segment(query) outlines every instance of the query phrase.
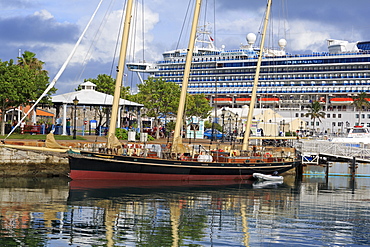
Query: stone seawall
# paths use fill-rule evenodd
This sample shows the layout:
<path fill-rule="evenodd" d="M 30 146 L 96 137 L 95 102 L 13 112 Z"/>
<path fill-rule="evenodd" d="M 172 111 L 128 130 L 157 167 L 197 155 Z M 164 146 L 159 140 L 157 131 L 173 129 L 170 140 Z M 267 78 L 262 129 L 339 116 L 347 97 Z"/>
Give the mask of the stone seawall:
<path fill-rule="evenodd" d="M 0 147 L 0 177 L 67 177 L 69 173 L 69 168 L 67 154 L 65 153 L 59 153 L 39 151 L 33 151 Z"/>

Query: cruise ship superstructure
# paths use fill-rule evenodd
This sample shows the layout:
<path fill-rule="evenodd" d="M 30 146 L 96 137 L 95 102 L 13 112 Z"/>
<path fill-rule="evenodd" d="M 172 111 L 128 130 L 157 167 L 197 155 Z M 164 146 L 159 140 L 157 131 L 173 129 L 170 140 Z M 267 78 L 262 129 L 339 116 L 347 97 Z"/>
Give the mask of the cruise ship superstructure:
<path fill-rule="evenodd" d="M 256 108 L 270 108 L 284 117 L 300 118 L 307 123 L 306 127 L 324 132 L 344 132 L 346 128 L 356 125 L 362 125 L 370 127 L 370 112 L 362 112 L 361 123 L 358 123 L 359 113 L 353 106 L 353 97 L 362 92 L 370 92 L 370 42 L 351 42 L 331 39 L 327 40 L 328 51 L 303 55 L 299 54 L 290 54 L 285 51 L 287 41 L 282 39 L 278 41 L 279 49 L 265 49 L 260 74 Z M 208 37 L 198 41 L 193 60 L 188 89 L 189 94 L 197 94 L 202 93 L 210 100 L 211 104 L 221 107 L 239 108 L 249 103 L 259 49 L 254 46 L 257 36 L 251 33 L 247 35 L 247 44 L 235 50 L 216 49 L 213 40 L 208 32 L 202 30 L 198 35 Z M 163 52 L 163 60 L 153 63 L 127 63 L 128 68 L 132 71 L 147 73 L 152 77 L 157 78 L 161 77 L 168 81 L 176 82 L 181 85 L 185 62 L 186 48 Z M 320 122 L 316 120 L 315 127 L 311 119 L 305 116 L 312 101 L 320 101 L 327 117 Z"/>

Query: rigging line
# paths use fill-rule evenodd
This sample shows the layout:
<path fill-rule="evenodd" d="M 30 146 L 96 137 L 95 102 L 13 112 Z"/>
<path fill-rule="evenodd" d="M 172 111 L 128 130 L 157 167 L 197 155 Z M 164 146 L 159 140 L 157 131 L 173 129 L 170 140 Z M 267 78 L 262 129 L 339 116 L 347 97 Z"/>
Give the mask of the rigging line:
<path fill-rule="evenodd" d="M 142 0 L 142 13 L 141 17 L 142 23 L 142 42 L 143 42 L 142 46 L 143 54 L 142 53 L 143 57 L 143 61 L 145 61 L 145 51 L 144 53 L 145 47 L 145 28 L 144 30 L 145 26 L 144 17 L 145 16 L 144 5 L 144 0 Z"/>
<path fill-rule="evenodd" d="M 75 81 L 80 81 L 81 78 L 87 66 L 87 62 L 86 61 L 92 56 L 92 52 L 91 51 L 96 43 L 99 39 L 102 34 L 102 32 L 101 31 L 106 24 L 108 19 L 107 16 L 108 16 L 108 12 L 112 12 L 109 10 L 112 8 L 113 2 L 117 1 L 115 0 L 111 0 L 110 4 L 108 8 L 105 13 L 105 14 L 97 30 L 94 35 L 91 43 L 82 63 L 81 63 L 83 67 L 79 75 L 77 77 L 76 75 Z"/>
<path fill-rule="evenodd" d="M 137 0 L 136 9 L 134 6 L 135 10 L 134 15 L 136 18 L 134 22 L 133 20 L 134 28 L 134 32 L 132 36 L 131 37 L 131 43 L 130 47 L 132 55 L 132 60 L 135 61 L 135 56 L 136 40 L 137 34 L 138 16 L 139 3 Z M 130 92 L 128 93 L 132 94 L 133 77 L 131 75 L 130 82 Z M 124 79 L 123 81 L 123 87 L 124 85 Z M 122 91 L 122 88 L 121 89 Z"/>
<path fill-rule="evenodd" d="M 183 23 L 181 29 L 177 45 L 176 44 L 176 49 L 180 48 L 179 47 L 179 45 L 181 38 L 182 35 L 184 30 L 187 17 L 189 13 L 191 2 L 191 0 L 189 0 L 187 9 L 185 15 Z"/>
<path fill-rule="evenodd" d="M 104 0 L 100 0 L 99 4 L 98 5 L 88 23 L 75 45 L 68 57 L 54 78 L 49 85 L 42 94 L 30 108 L 26 114 L 23 117 L 4 139 L 5 140 L 15 131 L 29 114 L 33 111 L 36 106 L 41 100 L 54 86 L 66 68 L 68 64 L 72 58 L 82 40 L 90 25 L 101 5 L 103 1 Z"/>
<path fill-rule="evenodd" d="M 213 2 L 214 7 L 213 8 L 213 21 L 214 25 L 212 26 L 214 26 L 213 30 L 214 38 L 214 47 L 216 47 L 217 38 L 216 37 L 216 5 L 215 0 Z"/>
<path fill-rule="evenodd" d="M 115 62 L 116 57 L 118 49 L 120 42 L 120 38 L 122 30 L 123 21 L 124 17 L 124 6 L 123 9 L 122 13 L 119 27 L 117 35 L 116 43 L 115 48 L 113 55 L 112 63 L 110 73 L 109 75 L 112 76 Z M 124 4 L 123 6 L 127 5 L 126 4 L 126 0 Z"/>
<path fill-rule="evenodd" d="M 133 18 L 132 24 L 133 32 L 132 30 L 132 35 L 130 39 L 130 43 L 129 47 L 130 51 L 128 52 L 129 56 L 133 56 L 131 58 L 132 61 L 135 61 L 135 51 L 136 45 L 137 27 L 138 22 L 137 19 L 138 5 L 136 5 L 137 7 L 134 6 L 134 13 L 133 15 L 137 18 Z"/>
<path fill-rule="evenodd" d="M 264 13 L 263 17 L 261 19 L 260 24 L 258 28 L 257 39 L 256 41 L 261 42 L 262 38 L 262 36 L 263 24 L 266 17 L 266 13 Z M 257 42 L 256 43 L 257 45 Z"/>
<path fill-rule="evenodd" d="M 206 29 L 207 17 L 208 1 L 208 0 L 205 1 L 204 14 L 204 21 L 203 28 L 204 26 L 204 31 L 208 31 Z M 203 34 L 202 40 L 205 40 L 205 34 Z M 205 43 L 202 42 L 202 46 L 204 49 Z"/>

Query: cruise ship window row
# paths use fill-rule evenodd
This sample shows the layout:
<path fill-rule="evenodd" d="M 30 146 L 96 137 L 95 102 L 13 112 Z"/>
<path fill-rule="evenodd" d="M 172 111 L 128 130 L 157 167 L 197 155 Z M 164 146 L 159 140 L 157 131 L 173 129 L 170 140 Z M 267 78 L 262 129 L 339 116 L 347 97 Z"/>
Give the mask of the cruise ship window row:
<path fill-rule="evenodd" d="M 363 57 L 365 53 L 352 53 L 340 54 L 346 56 L 352 56 L 348 58 L 344 57 L 338 58 L 329 58 L 332 56 L 338 56 L 338 54 L 322 53 L 318 54 L 314 54 L 300 55 L 299 54 L 295 55 L 277 56 L 272 58 L 268 57 L 265 57 L 266 60 L 262 62 L 262 66 L 273 65 L 273 66 L 280 65 L 291 65 L 308 64 L 349 63 L 361 63 L 370 61 L 370 57 Z M 250 56 L 250 54 L 247 50 L 243 52 L 240 52 L 240 55 L 232 56 L 223 56 L 213 57 L 215 56 L 208 57 L 210 54 L 193 54 L 194 58 L 192 60 L 193 63 L 199 62 L 216 61 L 230 61 L 241 60 L 241 62 L 224 63 L 224 67 L 239 67 L 240 65 L 245 66 L 255 66 L 257 56 Z M 172 56 L 168 55 L 164 57 L 168 59 L 166 60 L 158 61 L 157 64 L 163 64 L 184 63 L 186 58 L 169 58 Z M 255 60 L 250 62 L 242 62 L 245 60 Z M 293 58 L 288 60 L 285 58 Z M 357 55 L 359 57 L 352 57 Z M 306 59 L 311 57 L 313 59 Z M 217 54 L 211 54 L 213 55 L 219 55 Z M 298 59 L 300 58 L 306 58 L 304 59 Z"/>
<path fill-rule="evenodd" d="M 327 75 L 329 76 L 333 74 L 327 74 L 328 71 L 334 72 L 338 75 L 342 77 L 350 76 L 351 74 L 356 72 L 360 75 L 367 72 L 370 67 L 367 65 L 353 65 L 349 66 L 322 66 L 318 67 L 314 66 L 296 67 L 291 68 L 283 67 L 282 68 L 276 67 L 266 68 L 261 68 L 261 75 L 267 74 L 274 76 L 278 76 L 281 74 L 287 74 L 291 73 L 295 74 L 300 73 L 317 73 Z M 191 71 L 191 75 L 219 75 L 217 76 L 226 75 L 244 75 L 248 77 L 255 75 L 255 67 L 244 69 L 246 68 L 234 69 L 219 69 L 215 70 L 215 67 L 211 65 L 203 65 L 198 67 L 196 66 L 192 66 Z M 177 76 L 182 76 L 184 68 L 183 66 L 168 66 L 164 67 L 160 67 L 158 71 L 169 71 L 165 73 L 163 72 L 160 74 L 167 74 Z"/>
<path fill-rule="evenodd" d="M 274 90 L 273 89 L 259 88 L 257 90 L 258 93 L 276 94 L 285 93 L 291 93 L 295 94 L 300 93 L 355 93 L 364 92 L 370 91 L 370 87 L 348 87 L 344 88 L 336 87 L 314 87 L 298 88 L 286 87 L 284 88 L 278 88 Z M 251 93 L 252 89 L 251 87 L 245 88 L 206 88 L 199 88 L 189 87 L 189 93 L 196 93 L 213 94 L 217 93 L 222 94 L 236 94 Z"/>
<path fill-rule="evenodd" d="M 316 59 L 304 59 L 300 60 L 296 59 L 292 60 L 276 60 L 262 61 L 262 66 L 283 66 L 290 65 L 288 66 L 295 65 L 304 65 L 308 64 L 310 65 L 321 64 L 325 65 L 325 64 L 358 63 L 363 63 L 370 62 L 370 57 L 366 56 L 363 57 L 359 56 L 360 57 L 340 58 Z M 254 62 L 237 62 L 223 63 L 224 68 L 225 67 L 241 67 L 256 66 L 256 61 L 252 61 Z M 354 55 L 352 54 L 345 54 L 348 55 Z"/>
<path fill-rule="evenodd" d="M 327 74 L 329 73 L 321 74 L 281 74 L 277 75 L 271 74 L 266 75 L 261 73 L 259 80 L 267 81 L 276 80 L 316 80 L 339 79 L 337 80 L 344 79 L 365 79 L 370 78 L 370 73 L 341 73 Z M 210 74 L 199 75 L 195 73 L 192 73 L 190 79 L 190 80 L 195 81 L 212 81 L 216 82 L 216 81 L 220 82 L 225 81 L 254 81 L 254 75 L 246 76 L 238 76 L 218 75 L 216 78 L 214 75 Z M 178 81 L 182 80 L 182 75 L 178 74 L 170 73 L 156 73 L 153 77 L 173 77 L 172 80 Z M 202 77 L 196 77 L 200 75 Z"/>
<path fill-rule="evenodd" d="M 345 90 L 349 88 L 348 86 L 358 87 L 359 86 L 366 86 L 370 85 L 370 80 L 365 81 L 352 81 L 348 82 L 338 81 L 339 82 L 333 81 L 324 81 L 298 82 L 281 82 L 269 83 L 259 82 L 257 87 L 265 87 L 273 89 L 277 87 L 307 87 L 311 86 L 316 87 L 337 87 L 338 89 Z M 252 87 L 254 83 L 237 83 L 239 84 L 231 83 L 216 83 L 204 83 L 198 82 L 200 83 L 191 83 L 194 82 L 190 80 L 189 87 L 198 88 L 223 88 L 227 87 L 234 88 L 239 88 Z"/>

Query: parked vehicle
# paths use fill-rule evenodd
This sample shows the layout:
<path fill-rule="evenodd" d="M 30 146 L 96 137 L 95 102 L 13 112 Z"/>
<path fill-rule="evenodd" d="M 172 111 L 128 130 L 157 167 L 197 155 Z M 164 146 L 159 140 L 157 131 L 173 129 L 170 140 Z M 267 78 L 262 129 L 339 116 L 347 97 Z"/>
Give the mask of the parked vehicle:
<path fill-rule="evenodd" d="M 208 129 L 204 131 L 204 138 L 209 139 L 211 139 L 212 137 L 212 135 L 214 140 L 215 139 L 222 139 L 223 134 L 219 131 L 215 129 L 213 129 L 213 135 L 212 134 L 212 129 Z"/>

